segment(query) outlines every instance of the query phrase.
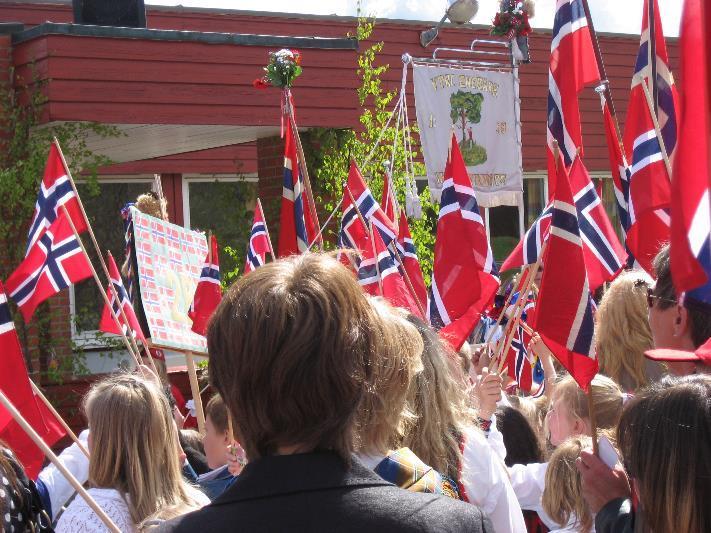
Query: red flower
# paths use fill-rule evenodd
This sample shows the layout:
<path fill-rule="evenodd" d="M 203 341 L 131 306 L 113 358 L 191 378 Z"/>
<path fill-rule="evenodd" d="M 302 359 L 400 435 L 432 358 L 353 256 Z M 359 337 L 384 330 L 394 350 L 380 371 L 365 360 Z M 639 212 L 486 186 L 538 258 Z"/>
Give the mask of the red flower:
<path fill-rule="evenodd" d="M 264 78 L 258 78 L 253 81 L 253 87 L 261 90 L 266 89 L 271 86 L 267 79 L 263 77 Z"/>
<path fill-rule="evenodd" d="M 292 53 L 294 57 L 294 61 L 296 65 L 300 65 L 302 57 L 300 52 L 297 50 L 292 50 Z"/>

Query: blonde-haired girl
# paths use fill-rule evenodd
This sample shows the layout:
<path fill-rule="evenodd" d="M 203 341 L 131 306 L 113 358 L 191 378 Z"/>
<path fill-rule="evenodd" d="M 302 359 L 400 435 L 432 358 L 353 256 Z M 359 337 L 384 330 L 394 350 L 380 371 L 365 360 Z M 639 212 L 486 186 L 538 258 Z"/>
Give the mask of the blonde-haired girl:
<path fill-rule="evenodd" d="M 170 412 L 168 401 L 156 382 L 132 374 L 116 374 L 96 383 L 85 396 L 83 406 L 90 427 L 89 442 L 90 455 L 89 470 L 90 494 L 122 531 L 136 531 L 147 518 L 169 518 L 195 509 L 209 502 L 207 498 L 183 480 L 176 427 Z M 62 515 L 57 524 L 56 532 L 82 532 L 105 531 L 105 526 L 82 498 L 76 498 Z"/>
<path fill-rule="evenodd" d="M 660 364 L 644 358 L 644 352 L 654 347 L 648 317 L 647 289 L 653 286 L 652 278 L 643 271 L 627 271 L 618 276 L 604 293 L 596 315 L 596 343 L 601 373 L 610 377 L 627 392 L 633 392 L 661 377 L 662 369 Z"/>
<path fill-rule="evenodd" d="M 588 399 L 585 392 L 579 388 L 572 376 L 566 375 L 557 383 L 553 393 L 551 407 L 546 417 L 546 425 L 547 439 L 552 447 L 557 447 L 571 437 L 591 434 L 591 425 Z M 522 509 L 536 511 L 546 526 L 553 530 L 561 526 L 547 514 L 542 506 L 542 497 L 546 484 L 546 473 L 550 463 L 533 463 L 524 465 L 516 464 L 509 468 L 512 485 Z M 623 402 L 623 393 L 617 384 L 607 377 L 597 373 L 590 384 L 598 431 L 616 429 L 622 412 Z"/>
<path fill-rule="evenodd" d="M 587 436 L 574 436 L 566 440 L 556 448 L 549 460 L 545 478 L 545 487 L 542 497 L 542 507 L 546 514 L 557 523 L 558 528 L 550 530 L 558 532 L 568 531 L 572 532 L 589 533 L 593 527 L 593 518 L 589 508 L 583 496 L 581 478 L 576 465 L 576 460 L 579 456 L 581 451 L 592 446 L 592 439 Z"/>

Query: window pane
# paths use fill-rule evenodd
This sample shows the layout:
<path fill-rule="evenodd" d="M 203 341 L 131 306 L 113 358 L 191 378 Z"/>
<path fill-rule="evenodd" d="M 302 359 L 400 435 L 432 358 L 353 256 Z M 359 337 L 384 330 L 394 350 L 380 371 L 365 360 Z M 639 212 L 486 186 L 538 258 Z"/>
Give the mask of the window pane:
<path fill-rule="evenodd" d="M 244 265 L 246 248 L 250 232 L 257 192 L 257 183 L 245 181 L 213 181 L 209 182 L 189 182 L 189 195 L 190 225 L 193 230 L 211 231 L 216 235 L 220 251 L 220 264 L 222 273 L 232 272 L 237 268 L 242 272 Z M 222 251 L 228 246 L 234 250 L 233 256 Z"/>
<path fill-rule="evenodd" d="M 489 228 L 492 251 L 495 261 L 499 264 L 503 262 L 519 241 L 519 225 L 518 208 L 510 206 L 500 206 L 488 209 L 489 218 Z"/>
<path fill-rule="evenodd" d="M 120 269 L 124 259 L 124 233 L 120 210 L 126 203 L 134 201 L 140 194 L 150 191 L 151 184 L 146 182 L 130 183 L 100 182 L 97 191 L 95 187 L 80 183 L 77 186 L 99 245 L 104 253 L 111 252 Z M 77 333 L 97 330 L 103 305 L 103 300 L 92 277 L 75 286 L 75 303 L 76 313 L 75 317 Z M 100 280 L 104 278 L 96 252 L 89 236 L 84 234 L 83 240 L 93 264 L 99 274 Z"/>
<path fill-rule="evenodd" d="M 546 200 L 545 195 L 544 178 L 529 178 L 523 180 L 524 214 L 526 229 L 528 229 L 544 209 Z"/>
<path fill-rule="evenodd" d="M 613 228 L 616 232 L 622 243 L 624 243 L 624 238 L 621 227 L 615 194 L 614 183 L 612 179 L 602 179 L 602 201 L 608 215 Z"/>

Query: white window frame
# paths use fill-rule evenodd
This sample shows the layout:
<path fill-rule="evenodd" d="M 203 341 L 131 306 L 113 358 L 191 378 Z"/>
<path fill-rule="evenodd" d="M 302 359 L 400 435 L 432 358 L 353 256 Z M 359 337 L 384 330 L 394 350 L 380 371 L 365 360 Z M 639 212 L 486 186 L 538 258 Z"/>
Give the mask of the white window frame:
<path fill-rule="evenodd" d="M 101 332 L 101 337 L 99 336 L 98 323 L 97 329 L 84 331 L 81 334 L 77 332 L 75 316 L 76 316 L 76 297 L 73 283 L 69 288 L 69 296 L 71 339 L 74 344 L 81 349 L 86 350 L 97 350 L 106 349 L 110 346 L 103 341 L 102 337 L 108 339 L 119 339 L 120 336 L 113 334 Z M 121 183 L 129 183 L 133 184 L 142 183 L 146 183 L 149 191 L 153 181 L 153 176 L 141 174 L 139 175 L 121 175 L 102 177 L 98 176 L 98 182 L 102 184 Z M 103 270 L 98 265 L 94 265 L 97 270 L 100 279 L 103 279 Z M 84 179 L 77 179 L 76 184 L 82 184 L 88 181 Z M 136 199 L 127 199 L 128 202 Z"/>
<path fill-rule="evenodd" d="M 239 182 L 258 183 L 259 180 L 256 173 L 252 173 L 243 175 L 227 174 L 213 174 L 209 175 L 201 174 L 183 174 L 181 182 L 183 206 L 182 204 L 183 214 L 183 224 L 186 229 L 191 229 L 190 222 L 190 212 L 189 189 L 190 183 L 221 182 Z"/>

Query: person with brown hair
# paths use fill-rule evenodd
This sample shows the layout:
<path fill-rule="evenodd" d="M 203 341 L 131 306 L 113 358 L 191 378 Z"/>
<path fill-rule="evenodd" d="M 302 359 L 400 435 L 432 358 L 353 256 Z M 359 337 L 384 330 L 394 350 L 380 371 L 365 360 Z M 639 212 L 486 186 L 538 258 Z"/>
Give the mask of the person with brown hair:
<path fill-rule="evenodd" d="M 380 320 L 352 274 L 334 258 L 323 254 L 305 254 L 274 261 L 237 280 L 225 295 L 208 326 L 207 337 L 211 364 L 210 381 L 224 400 L 232 416 L 235 435 L 246 451 L 248 462 L 236 481 L 208 507 L 165 524 L 161 530 L 178 532 L 267 531 L 493 531 L 490 522 L 479 509 L 439 495 L 414 493 L 393 486 L 368 469 L 353 454 L 356 444 L 356 421 L 383 338 Z"/>
<path fill-rule="evenodd" d="M 626 271 L 619 275 L 609 286 L 602 298 L 595 317 L 596 323 L 595 331 L 597 351 L 601 373 L 613 379 L 625 392 L 633 392 L 660 378 L 663 373 L 663 367 L 657 363 L 645 359 L 644 352 L 653 346 L 652 335 L 648 318 L 647 290 L 654 285 L 652 280 L 644 271 Z"/>
<path fill-rule="evenodd" d="M 617 430 L 617 441 L 626 470 L 619 464 L 612 470 L 599 461 L 590 450 L 581 452 L 577 465 L 583 480 L 583 493 L 595 517 L 595 526 L 598 533 L 625 533 L 635 531 L 691 532 L 696 533 L 711 531 L 711 509 L 708 504 L 711 498 L 711 404 L 711 376 L 703 374 L 678 378 L 666 377 L 639 393 L 626 407 Z M 636 513 L 631 510 L 632 490 L 636 493 L 639 503 Z"/>
<path fill-rule="evenodd" d="M 461 498 L 481 507 L 491 520 L 496 531 L 525 532 L 526 528 L 521 510 L 508 478 L 506 467 L 494 452 L 482 430 L 477 425 L 476 411 L 471 408 L 466 392 L 467 383 L 457 359 L 457 355 L 438 335 L 434 330 L 417 317 L 410 315 L 407 319 L 417 327 L 425 346 L 422 357 L 423 371 L 418 373 L 409 390 L 408 402 L 416 417 L 409 422 L 403 443 L 408 446 L 424 461 L 457 482 Z"/>
<path fill-rule="evenodd" d="M 89 481 L 92 486 L 88 492 L 122 531 L 133 531 L 140 527 L 145 520 L 156 518 L 166 518 L 195 509 L 208 502 L 206 497 L 183 480 L 176 427 L 171 415 L 167 399 L 155 381 L 131 374 L 115 374 L 95 383 L 84 398 L 83 407 L 89 423 Z M 105 526 L 82 498 L 76 498 L 59 518 L 56 532 L 76 532 L 105 531 Z"/>
<path fill-rule="evenodd" d="M 581 450 L 592 445 L 592 439 L 588 436 L 574 436 L 566 440 L 558 446 L 549 459 L 545 479 L 545 487 L 542 497 L 542 507 L 546 514 L 559 526 L 555 529 L 550 532 L 570 532 L 589 533 L 593 528 L 593 517 L 583 496 L 580 475 L 575 465 Z"/>

